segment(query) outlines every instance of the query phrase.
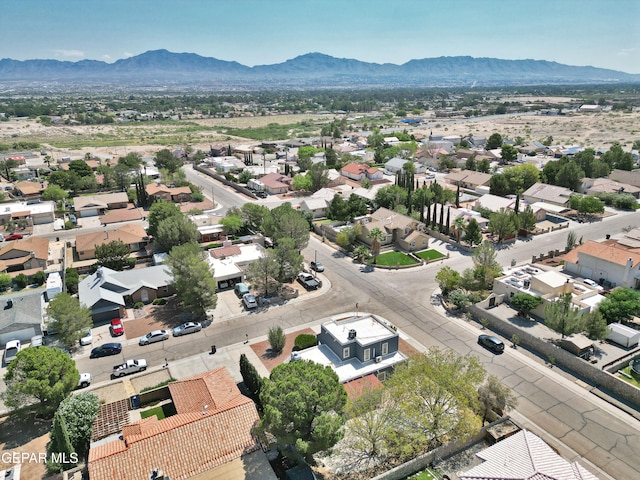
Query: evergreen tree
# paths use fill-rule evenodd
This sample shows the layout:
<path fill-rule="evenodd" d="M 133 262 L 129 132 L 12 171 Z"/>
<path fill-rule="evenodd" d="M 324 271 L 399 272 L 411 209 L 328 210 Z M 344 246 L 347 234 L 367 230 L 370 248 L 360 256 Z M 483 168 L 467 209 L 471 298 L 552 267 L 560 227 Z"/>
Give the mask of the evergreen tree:
<path fill-rule="evenodd" d="M 66 423 L 64 417 L 57 411 L 54 416 L 53 425 L 51 435 L 51 440 L 47 447 L 49 453 L 63 454 L 65 459 L 71 459 L 71 454 L 75 452 L 71 443 Z M 49 463 L 47 466 L 50 471 L 56 471 L 58 472 L 62 470 L 63 464 L 53 463 Z M 65 463 L 64 465 L 67 469 L 71 468 L 75 464 Z"/>
<path fill-rule="evenodd" d="M 444 227 L 444 203 L 442 203 L 441 206 L 440 211 L 439 230 L 442 234 Z"/>
<path fill-rule="evenodd" d="M 450 208 L 447 209 L 446 226 L 445 233 L 448 235 L 450 231 Z"/>
<path fill-rule="evenodd" d="M 460 185 L 458 184 L 456 192 L 456 197 L 455 202 L 456 208 L 459 208 L 460 206 Z"/>
<path fill-rule="evenodd" d="M 244 384 L 254 399 L 259 399 L 260 392 L 263 384 L 263 380 L 258 373 L 255 367 L 248 359 L 244 353 L 240 357 L 240 372 L 242 376 Z"/>

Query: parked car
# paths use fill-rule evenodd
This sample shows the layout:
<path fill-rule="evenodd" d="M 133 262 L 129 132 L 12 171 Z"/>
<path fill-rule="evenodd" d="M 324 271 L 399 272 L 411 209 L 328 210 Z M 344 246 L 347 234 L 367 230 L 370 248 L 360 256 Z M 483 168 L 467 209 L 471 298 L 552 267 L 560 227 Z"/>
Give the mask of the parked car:
<path fill-rule="evenodd" d="M 583 279 L 582 282 L 587 285 L 598 290 L 602 290 L 605 289 L 594 281 L 590 279 Z"/>
<path fill-rule="evenodd" d="M 199 332 L 202 328 L 201 323 L 197 322 L 187 322 L 178 326 L 173 329 L 173 336 L 180 336 L 193 333 Z"/>
<path fill-rule="evenodd" d="M 91 329 L 87 329 L 85 332 L 84 336 L 79 340 L 80 345 L 83 346 L 91 345 L 93 341 Z"/>
<path fill-rule="evenodd" d="M 254 295 L 248 293 L 244 295 L 243 296 L 242 301 L 244 305 L 247 309 L 253 309 L 258 307 L 258 305 Z"/>
<path fill-rule="evenodd" d="M 114 377 L 120 377 L 143 371 L 145 371 L 147 367 L 147 363 L 145 359 L 138 359 L 134 360 L 128 360 L 121 364 L 113 366 L 112 375 Z"/>
<path fill-rule="evenodd" d="M 78 384 L 78 388 L 85 388 L 91 384 L 92 378 L 90 373 L 80 373 L 80 379 Z"/>
<path fill-rule="evenodd" d="M 249 289 L 246 284 L 242 283 L 237 283 L 234 288 L 234 291 L 238 298 L 241 298 L 246 294 L 250 293 Z"/>
<path fill-rule="evenodd" d="M 260 192 L 256 192 L 256 196 L 260 198 L 266 199 L 268 196 L 269 195 L 265 192 L 264 191 Z"/>
<path fill-rule="evenodd" d="M 321 262 L 313 261 L 310 264 L 311 269 L 317 272 L 322 272 L 324 271 L 324 267 L 322 263 Z"/>
<path fill-rule="evenodd" d="M 498 338 L 494 336 L 486 335 L 480 335 L 478 338 L 478 343 L 484 347 L 496 353 L 502 353 L 505 347 L 504 343 Z"/>
<path fill-rule="evenodd" d="M 112 336 L 117 337 L 115 336 L 120 336 L 124 334 L 124 328 L 122 323 L 120 319 L 116 317 L 116 319 L 111 320 L 110 327 L 110 331 Z"/>
<path fill-rule="evenodd" d="M 36 335 L 32 337 L 31 336 L 30 345 L 31 347 L 35 347 L 42 346 L 44 343 L 44 337 L 41 335 Z"/>
<path fill-rule="evenodd" d="M 13 233 L 5 237 L 6 242 L 7 241 L 11 241 L 16 240 L 23 239 L 23 235 L 17 233 Z"/>
<path fill-rule="evenodd" d="M 166 340 L 169 338 L 169 330 L 159 329 L 161 330 L 155 330 L 151 332 L 144 336 L 140 337 L 139 341 L 139 345 L 144 346 L 142 345 L 147 345 L 153 343 Z"/>
<path fill-rule="evenodd" d="M 309 290 L 313 290 L 318 289 L 320 285 L 318 281 L 309 273 L 305 272 L 301 272 L 298 276 L 298 281 L 302 284 L 305 289 Z"/>
<path fill-rule="evenodd" d="M 21 347 L 21 342 L 18 340 L 11 340 L 6 343 L 4 358 L 5 358 L 5 364 L 8 365 L 14 360 Z"/>
<path fill-rule="evenodd" d="M 107 343 L 96 347 L 92 350 L 90 354 L 90 358 L 95 358 L 114 355 L 120 354 L 122 350 L 122 345 L 119 343 Z"/>

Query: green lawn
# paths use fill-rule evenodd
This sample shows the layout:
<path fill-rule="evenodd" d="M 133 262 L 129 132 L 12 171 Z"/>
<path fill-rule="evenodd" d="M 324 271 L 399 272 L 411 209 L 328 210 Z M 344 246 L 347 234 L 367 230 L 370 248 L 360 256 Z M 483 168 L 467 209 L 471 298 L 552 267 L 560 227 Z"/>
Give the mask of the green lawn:
<path fill-rule="evenodd" d="M 159 421 L 165 418 L 177 414 L 175 407 L 173 403 L 166 403 L 155 407 L 141 412 L 141 418 L 144 419 L 155 415 Z"/>
<path fill-rule="evenodd" d="M 394 266 L 401 265 L 399 266 L 414 265 L 419 263 L 414 259 L 403 253 L 399 252 L 388 252 L 383 254 L 378 255 L 376 259 L 376 264 L 386 266 Z"/>
<path fill-rule="evenodd" d="M 430 261 L 439 259 L 444 257 L 445 255 L 435 250 L 431 249 L 430 250 L 420 251 L 421 252 L 416 252 L 415 255 L 424 260 L 428 260 Z"/>
<path fill-rule="evenodd" d="M 630 378 L 625 375 L 619 375 L 619 378 L 630 383 L 635 386 L 639 388 L 640 388 L 640 376 L 639 376 L 631 371 L 631 366 L 624 367 L 626 368 L 620 370 L 620 372 L 623 372 L 632 377 Z"/>
<path fill-rule="evenodd" d="M 440 476 L 435 473 L 431 470 L 427 468 L 427 469 L 424 470 L 407 478 L 406 480 L 440 480 Z"/>

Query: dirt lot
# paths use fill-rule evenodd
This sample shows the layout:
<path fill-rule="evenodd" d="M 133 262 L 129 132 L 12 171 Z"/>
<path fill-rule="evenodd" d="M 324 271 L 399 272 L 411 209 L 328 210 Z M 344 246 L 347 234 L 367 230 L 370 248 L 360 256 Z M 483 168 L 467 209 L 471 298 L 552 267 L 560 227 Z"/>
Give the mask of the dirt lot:
<path fill-rule="evenodd" d="M 186 313 L 178 307 L 176 296 L 167 298 L 167 304 L 163 305 L 146 305 L 141 309 L 135 311 L 135 319 L 127 320 L 123 322 L 126 337 L 129 339 L 137 338 L 146 334 L 155 329 L 171 329 L 189 320 Z"/>
<path fill-rule="evenodd" d="M 49 441 L 49 431 L 51 427 L 51 421 L 32 420 L 26 421 L 23 419 L 18 420 L 11 416 L 0 419 L 0 452 L 9 452 L 28 453 L 38 455 L 46 452 L 46 446 Z M 44 464 L 34 461 L 23 463 L 21 469 L 21 478 L 25 479 L 56 478 L 56 477 L 46 477 L 46 469 Z M 0 470 L 8 468 L 13 464 L 0 463 Z"/>

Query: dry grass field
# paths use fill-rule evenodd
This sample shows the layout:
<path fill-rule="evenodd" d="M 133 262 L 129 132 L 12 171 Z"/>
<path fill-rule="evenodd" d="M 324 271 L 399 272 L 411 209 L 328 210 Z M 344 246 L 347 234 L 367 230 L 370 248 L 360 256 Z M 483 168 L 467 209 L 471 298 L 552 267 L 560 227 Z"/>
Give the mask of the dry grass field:
<path fill-rule="evenodd" d="M 100 155 L 121 156 L 135 150 L 143 155 L 151 155 L 163 148 L 178 148 L 189 144 L 195 149 L 208 150 L 210 144 L 225 143 L 234 145 L 258 143 L 254 140 L 221 134 L 218 127 L 231 128 L 263 127 L 271 123 L 294 124 L 304 121 L 320 124 L 335 118 L 328 115 L 301 114 L 220 119 L 187 119 L 181 122 L 161 123 L 132 123 L 86 126 L 45 126 L 33 119 L 13 119 L 0 123 L 0 143 L 9 143 L 17 141 L 28 141 L 40 143 L 55 157 L 66 155 L 80 156 L 88 152 Z M 464 120 L 446 119 L 434 119 L 413 131 L 422 134 L 462 135 L 489 136 L 495 132 L 512 139 L 522 136 L 527 142 L 543 140 L 552 135 L 554 144 L 581 144 L 589 147 L 604 148 L 616 141 L 627 147 L 640 137 L 640 113 L 603 112 L 599 113 L 572 113 L 560 116 L 521 115 Z"/>

